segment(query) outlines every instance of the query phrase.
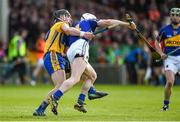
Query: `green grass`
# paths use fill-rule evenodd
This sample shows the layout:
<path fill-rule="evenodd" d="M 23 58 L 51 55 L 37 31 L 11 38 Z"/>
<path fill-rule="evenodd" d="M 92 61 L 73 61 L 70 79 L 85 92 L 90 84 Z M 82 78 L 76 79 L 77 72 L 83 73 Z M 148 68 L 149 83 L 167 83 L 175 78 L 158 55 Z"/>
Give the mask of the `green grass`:
<path fill-rule="evenodd" d="M 46 86 L 43 85 L 34 87 L 26 86 L 0 86 L 0 121 L 6 120 L 7 121 L 13 120 L 18 121 L 26 121 L 24 120 L 33 121 L 65 121 L 109 121 L 142 120 L 171 121 L 180 120 L 180 87 L 173 87 L 173 95 L 171 99 L 171 103 L 170 110 L 166 112 L 159 111 L 162 106 L 163 94 L 163 87 L 143 86 L 128 86 L 106 85 L 96 85 L 96 88 L 100 90 L 109 92 L 109 96 L 98 100 L 92 101 L 86 100 L 88 113 L 84 114 L 79 112 L 73 109 L 73 106 L 76 101 L 78 94 L 80 90 L 80 86 L 75 87 L 65 94 L 59 103 L 59 115 L 55 117 L 51 112 L 49 107 L 46 112 L 47 116 L 45 117 L 33 117 L 32 114 L 33 112 L 40 103 L 52 86 Z"/>

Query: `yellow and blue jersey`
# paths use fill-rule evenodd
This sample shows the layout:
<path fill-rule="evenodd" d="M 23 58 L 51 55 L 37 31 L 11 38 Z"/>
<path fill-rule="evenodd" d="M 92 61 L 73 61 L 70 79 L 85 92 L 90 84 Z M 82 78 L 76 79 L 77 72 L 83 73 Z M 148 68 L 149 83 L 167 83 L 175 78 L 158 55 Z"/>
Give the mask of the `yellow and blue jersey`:
<path fill-rule="evenodd" d="M 160 29 L 159 35 L 160 41 L 163 41 L 164 51 L 165 54 L 167 54 L 176 49 L 180 46 L 180 27 L 176 29 L 175 30 L 171 24 L 168 25 Z M 171 55 L 175 56 L 180 55 L 180 50 L 178 50 Z"/>
<path fill-rule="evenodd" d="M 83 20 L 79 22 L 74 26 L 81 31 L 88 32 L 94 32 L 97 26 L 97 21 L 95 20 Z M 67 44 L 68 48 L 69 46 L 80 38 L 79 36 L 69 36 L 68 40 L 69 39 Z"/>
<path fill-rule="evenodd" d="M 47 33 L 45 37 L 46 42 L 45 47 L 44 54 L 45 54 L 50 51 L 53 51 L 61 54 L 65 53 L 64 52 L 65 45 L 64 47 L 66 40 L 66 36 L 61 27 L 63 27 L 61 26 L 65 24 L 69 25 L 67 23 L 63 22 L 59 22 L 55 23 Z"/>
<path fill-rule="evenodd" d="M 68 24 L 64 22 L 58 22 L 54 24 L 47 33 L 45 37 L 46 42 L 45 46 L 44 55 L 44 65 L 49 74 L 52 75 L 55 71 L 60 70 L 65 70 L 65 62 L 63 57 L 62 56 L 64 52 L 66 43 L 67 37 L 63 31 L 62 28 L 63 23 L 64 24 Z"/>

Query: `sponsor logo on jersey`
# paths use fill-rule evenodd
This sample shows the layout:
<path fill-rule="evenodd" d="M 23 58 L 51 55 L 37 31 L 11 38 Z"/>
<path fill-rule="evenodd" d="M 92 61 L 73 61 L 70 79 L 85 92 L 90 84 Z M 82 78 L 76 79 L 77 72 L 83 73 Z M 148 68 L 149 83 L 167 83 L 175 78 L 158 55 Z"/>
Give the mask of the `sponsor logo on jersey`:
<path fill-rule="evenodd" d="M 170 38 L 165 39 L 165 46 L 180 46 L 180 35 L 176 35 L 178 36 L 174 36 Z"/>

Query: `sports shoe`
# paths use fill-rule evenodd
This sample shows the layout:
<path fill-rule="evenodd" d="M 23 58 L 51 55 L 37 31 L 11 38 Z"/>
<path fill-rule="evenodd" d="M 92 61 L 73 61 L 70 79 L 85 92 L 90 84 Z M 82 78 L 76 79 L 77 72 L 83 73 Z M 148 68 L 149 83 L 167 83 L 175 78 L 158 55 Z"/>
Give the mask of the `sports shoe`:
<path fill-rule="evenodd" d="M 87 113 L 87 111 L 85 107 L 83 106 L 86 105 L 83 101 L 79 100 L 78 101 L 74 106 L 74 110 L 75 109 L 81 112 L 86 113 Z"/>
<path fill-rule="evenodd" d="M 108 95 L 109 94 L 105 92 L 101 92 L 97 91 L 95 93 L 91 94 L 89 92 L 88 97 L 88 99 L 91 100 L 98 99 Z"/>
<path fill-rule="evenodd" d="M 46 114 L 44 112 L 35 110 L 35 113 L 34 111 L 33 116 L 46 116 Z"/>
<path fill-rule="evenodd" d="M 164 105 L 162 108 L 162 111 L 168 111 L 169 107 L 168 105 Z"/>
<path fill-rule="evenodd" d="M 51 112 L 52 110 L 53 114 L 57 115 L 59 113 L 57 112 L 58 102 L 53 98 L 52 94 L 48 99 L 49 102 L 51 107 Z"/>

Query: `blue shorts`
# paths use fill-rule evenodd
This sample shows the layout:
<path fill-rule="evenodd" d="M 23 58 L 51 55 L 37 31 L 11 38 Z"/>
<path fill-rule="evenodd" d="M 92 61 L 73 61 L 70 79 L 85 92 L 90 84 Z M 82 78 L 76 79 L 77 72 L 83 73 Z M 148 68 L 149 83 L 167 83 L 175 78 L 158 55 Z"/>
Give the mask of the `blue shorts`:
<path fill-rule="evenodd" d="M 56 52 L 50 51 L 51 52 L 47 52 L 44 57 L 44 64 L 45 68 L 48 72 L 50 76 L 55 72 L 58 70 L 65 70 L 65 63 L 64 59 L 61 55 L 61 54 Z"/>

